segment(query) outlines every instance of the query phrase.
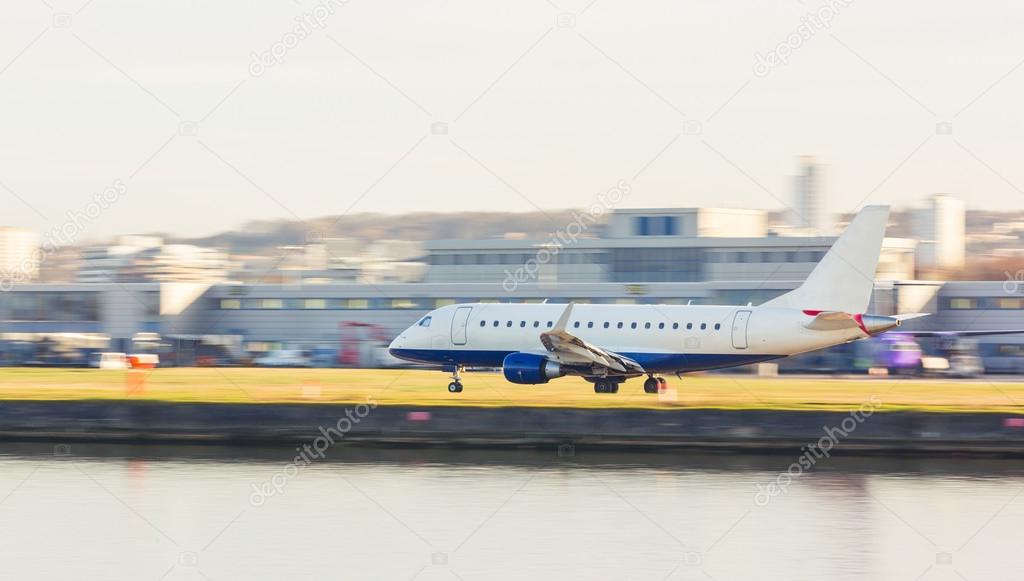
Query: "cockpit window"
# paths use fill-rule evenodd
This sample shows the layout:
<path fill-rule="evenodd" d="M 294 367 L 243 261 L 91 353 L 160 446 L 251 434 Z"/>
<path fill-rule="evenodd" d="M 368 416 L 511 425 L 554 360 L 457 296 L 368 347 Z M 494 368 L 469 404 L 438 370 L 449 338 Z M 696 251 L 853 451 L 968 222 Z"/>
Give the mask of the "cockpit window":
<path fill-rule="evenodd" d="M 429 327 L 431 322 L 431 316 L 427 316 L 420 320 L 421 321 L 417 324 L 422 327 Z"/>

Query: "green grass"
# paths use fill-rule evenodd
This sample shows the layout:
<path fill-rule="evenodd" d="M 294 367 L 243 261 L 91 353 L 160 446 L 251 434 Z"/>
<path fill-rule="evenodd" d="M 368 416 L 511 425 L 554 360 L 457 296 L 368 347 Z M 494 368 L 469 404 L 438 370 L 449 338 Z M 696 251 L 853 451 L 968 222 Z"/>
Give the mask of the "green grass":
<path fill-rule="evenodd" d="M 668 379 L 675 396 L 645 395 L 640 378 L 624 383 L 618 394 L 595 394 L 590 384 L 578 378 L 562 378 L 545 385 L 515 385 L 492 373 L 466 373 L 463 379 L 465 390 L 462 394 L 448 394 L 446 373 L 415 370 L 193 368 L 172 368 L 130 372 L 70 369 L 0 368 L 0 400 L 112 400 L 243 403 L 359 403 L 371 398 L 382 405 L 521 406 L 544 407 L 669 409 L 677 408 L 854 410 L 875 396 L 884 410 L 972 411 L 1024 413 L 1024 383 L 856 377 L 847 379 L 791 377 L 761 378 L 742 375 L 694 375 Z"/>

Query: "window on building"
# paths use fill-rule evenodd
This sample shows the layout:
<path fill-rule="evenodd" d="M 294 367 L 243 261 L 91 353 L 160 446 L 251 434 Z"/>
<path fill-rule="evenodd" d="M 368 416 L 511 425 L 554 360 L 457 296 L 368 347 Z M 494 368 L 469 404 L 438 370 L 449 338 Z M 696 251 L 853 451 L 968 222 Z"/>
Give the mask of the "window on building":
<path fill-rule="evenodd" d="M 327 303 L 326 299 L 314 298 L 310 298 L 303 301 L 303 308 L 308 309 L 327 309 Z"/>
<path fill-rule="evenodd" d="M 641 236 L 647 236 L 650 232 L 650 219 L 646 216 L 639 216 L 634 218 L 634 235 Z"/>
<path fill-rule="evenodd" d="M 284 305 L 282 299 L 264 298 L 266 299 L 257 299 L 256 308 L 261 309 L 282 309 Z"/>
<path fill-rule="evenodd" d="M 973 309 L 977 308 L 977 300 L 973 298 L 953 298 L 949 300 L 949 308 L 951 309 L 960 310 Z"/>
<path fill-rule="evenodd" d="M 241 308 L 241 301 L 238 299 L 222 299 L 220 302 L 220 308 L 226 310 L 233 310 Z"/>
<path fill-rule="evenodd" d="M 1024 308 L 1024 299 L 1020 298 L 1012 297 L 1014 298 L 999 298 L 997 301 L 997 308 L 1002 309 L 1020 309 Z"/>
<path fill-rule="evenodd" d="M 434 303 L 435 308 L 439 308 L 442 307 L 456 304 L 455 299 L 436 299 Z"/>
<path fill-rule="evenodd" d="M 369 299 L 348 299 L 346 306 L 346 308 L 351 309 L 365 309 L 369 308 Z"/>

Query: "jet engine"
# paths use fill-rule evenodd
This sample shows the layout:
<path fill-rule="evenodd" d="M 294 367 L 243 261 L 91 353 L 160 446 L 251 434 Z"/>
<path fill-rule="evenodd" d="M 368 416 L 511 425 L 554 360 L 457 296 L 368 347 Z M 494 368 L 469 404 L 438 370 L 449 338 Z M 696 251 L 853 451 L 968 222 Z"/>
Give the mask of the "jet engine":
<path fill-rule="evenodd" d="M 520 384 L 543 384 L 554 378 L 560 377 L 566 374 L 562 369 L 559 363 L 552 361 L 541 355 L 519 352 L 508 354 L 504 359 L 502 367 L 504 376 L 509 382 Z"/>

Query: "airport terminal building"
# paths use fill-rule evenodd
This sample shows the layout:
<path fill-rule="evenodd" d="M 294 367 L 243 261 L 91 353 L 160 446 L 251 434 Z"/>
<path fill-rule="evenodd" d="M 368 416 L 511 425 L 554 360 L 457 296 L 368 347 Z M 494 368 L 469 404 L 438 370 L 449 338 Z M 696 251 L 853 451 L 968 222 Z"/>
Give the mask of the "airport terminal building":
<path fill-rule="evenodd" d="M 382 344 L 434 308 L 461 302 L 581 302 L 634 304 L 759 304 L 798 286 L 836 238 L 827 236 L 773 236 L 763 228 L 763 213 L 746 210 L 673 210 L 616 211 L 600 237 L 536 241 L 519 239 L 438 241 L 427 244 L 425 283 L 353 283 L 246 284 L 193 282 L 22 284 L 0 295 L 0 341 L 32 341 L 48 335 L 71 334 L 90 344 L 109 340 L 106 349 L 128 351 L 139 334 L 162 337 L 165 342 L 215 340 L 235 344 L 242 352 L 257 353 L 283 348 L 336 350 L 354 332 Z M 913 280 L 914 240 L 885 239 L 871 311 L 880 314 L 919 312 L 936 313 L 914 323 L 919 329 L 968 330 L 1024 328 L 1024 285 L 999 282 L 942 282 Z M 1024 340 L 1017 335 L 982 339 L 1003 356 L 1024 360 Z"/>

